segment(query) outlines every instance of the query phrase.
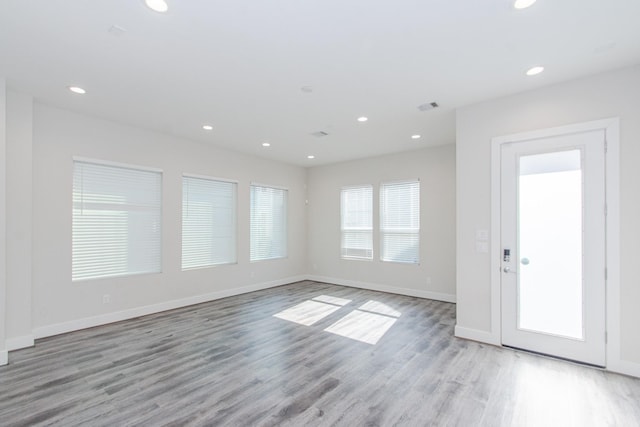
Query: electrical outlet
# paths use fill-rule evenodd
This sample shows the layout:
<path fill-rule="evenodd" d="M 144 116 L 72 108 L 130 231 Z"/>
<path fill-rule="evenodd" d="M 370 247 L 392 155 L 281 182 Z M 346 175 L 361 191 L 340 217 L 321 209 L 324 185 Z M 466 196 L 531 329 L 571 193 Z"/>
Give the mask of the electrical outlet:
<path fill-rule="evenodd" d="M 104 294 L 102 300 L 103 304 L 109 304 L 111 302 L 111 298 L 109 294 Z"/>
<path fill-rule="evenodd" d="M 431 282 L 431 277 L 427 277 L 426 280 L 426 284 L 429 285 L 430 285 L 432 281 Z"/>

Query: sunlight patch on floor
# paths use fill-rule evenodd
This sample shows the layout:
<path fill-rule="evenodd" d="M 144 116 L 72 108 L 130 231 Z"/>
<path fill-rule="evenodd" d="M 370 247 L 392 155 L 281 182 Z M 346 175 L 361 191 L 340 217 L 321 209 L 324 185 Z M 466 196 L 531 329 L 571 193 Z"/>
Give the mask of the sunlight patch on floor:
<path fill-rule="evenodd" d="M 387 305 L 378 301 L 370 300 L 357 309 L 358 310 L 370 312 L 384 315 L 394 317 L 400 317 L 401 313 Z"/>
<path fill-rule="evenodd" d="M 310 326 L 328 316 L 351 302 L 351 300 L 327 295 L 320 295 L 304 302 L 275 314 L 274 317 L 300 324 L 306 326 Z"/>
<path fill-rule="evenodd" d="M 332 325 L 325 329 L 325 331 L 341 336 L 374 345 L 378 342 L 393 325 L 397 320 L 397 318 L 359 310 L 354 310 Z"/>
<path fill-rule="evenodd" d="M 355 310 L 344 317 L 329 327 L 325 329 L 325 331 L 348 338 L 370 344 L 375 345 L 390 328 L 395 323 L 397 319 L 372 313 Z"/>
<path fill-rule="evenodd" d="M 358 308 L 345 315 L 323 331 L 373 345 L 377 343 L 393 325 L 401 315 L 399 311 L 379 301 L 369 300 Z M 306 326 L 311 326 L 352 302 L 352 300 L 325 295 L 320 295 L 277 313 L 274 317 Z"/>
<path fill-rule="evenodd" d="M 342 307 L 339 306 L 311 300 L 307 300 L 297 305 L 282 311 L 274 315 L 275 317 L 303 325 L 310 326 L 328 316 Z"/>
<path fill-rule="evenodd" d="M 342 298 L 324 295 L 323 295 L 316 297 L 312 298 L 313 301 L 317 301 L 326 303 L 340 306 L 344 306 L 350 303 L 351 301 L 352 300 Z"/>

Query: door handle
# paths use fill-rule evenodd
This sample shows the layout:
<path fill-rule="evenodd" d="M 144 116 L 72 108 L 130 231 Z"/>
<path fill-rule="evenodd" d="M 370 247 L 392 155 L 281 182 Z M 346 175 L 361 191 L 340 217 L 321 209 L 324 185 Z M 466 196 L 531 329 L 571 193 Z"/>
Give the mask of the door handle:
<path fill-rule="evenodd" d="M 506 266 L 503 268 L 503 272 L 506 273 L 514 273 L 515 275 L 516 271 L 512 271 L 510 266 Z"/>

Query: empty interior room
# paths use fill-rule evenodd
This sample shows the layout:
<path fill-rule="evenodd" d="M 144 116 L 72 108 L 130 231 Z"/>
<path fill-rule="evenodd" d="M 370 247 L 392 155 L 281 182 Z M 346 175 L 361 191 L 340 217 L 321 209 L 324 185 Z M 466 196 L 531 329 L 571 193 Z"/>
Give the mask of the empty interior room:
<path fill-rule="evenodd" d="M 640 222 L 640 3 L 622 0 L 533 0 L 356 2 L 188 2 L 172 0 L 60 1 L 0 0 L 0 425 L 24 425 L 467 425 L 640 425 Z"/>

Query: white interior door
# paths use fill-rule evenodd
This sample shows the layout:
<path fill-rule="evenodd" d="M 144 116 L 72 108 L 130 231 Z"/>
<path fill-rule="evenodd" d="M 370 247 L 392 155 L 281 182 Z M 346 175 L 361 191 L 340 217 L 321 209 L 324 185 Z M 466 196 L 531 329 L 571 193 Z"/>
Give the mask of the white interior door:
<path fill-rule="evenodd" d="M 501 144 L 501 271 L 502 344 L 600 366 L 605 366 L 605 224 L 606 218 L 605 193 L 605 131 L 592 131 L 580 133 Z"/>

